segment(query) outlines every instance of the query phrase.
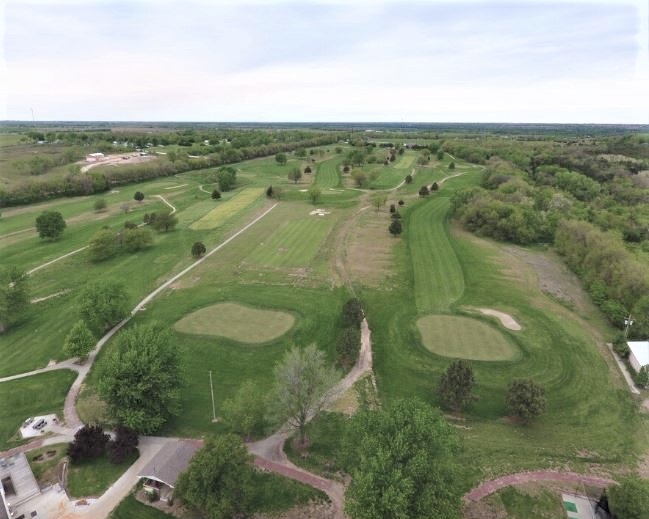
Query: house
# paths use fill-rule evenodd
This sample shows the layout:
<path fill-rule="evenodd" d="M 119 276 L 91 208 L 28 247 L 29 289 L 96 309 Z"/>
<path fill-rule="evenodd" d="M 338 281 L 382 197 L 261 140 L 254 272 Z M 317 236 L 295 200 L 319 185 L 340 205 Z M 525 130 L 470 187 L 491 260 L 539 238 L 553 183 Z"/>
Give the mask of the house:
<path fill-rule="evenodd" d="M 5 458 L 0 458 L 0 519 L 3 519 L 12 517 L 11 510 L 21 504 L 40 494 L 40 488 L 32 472 L 24 453 L 18 453 Z"/>
<path fill-rule="evenodd" d="M 167 443 L 156 455 L 142 470 L 138 476 L 138 478 L 143 480 L 143 488 L 145 492 L 157 494 L 162 501 L 167 502 L 173 497 L 173 493 L 178 478 L 181 473 L 187 470 L 190 462 L 196 452 L 201 446 L 201 442 L 197 441 L 183 440 Z"/>
<path fill-rule="evenodd" d="M 649 341 L 631 341 L 627 342 L 630 350 L 629 361 L 632 366 L 638 373 L 643 366 L 649 365 Z"/>
<path fill-rule="evenodd" d="M 104 159 L 105 157 L 103 153 L 97 152 L 99 153 L 92 153 L 87 155 L 86 158 L 86 162 L 96 162 Z"/>

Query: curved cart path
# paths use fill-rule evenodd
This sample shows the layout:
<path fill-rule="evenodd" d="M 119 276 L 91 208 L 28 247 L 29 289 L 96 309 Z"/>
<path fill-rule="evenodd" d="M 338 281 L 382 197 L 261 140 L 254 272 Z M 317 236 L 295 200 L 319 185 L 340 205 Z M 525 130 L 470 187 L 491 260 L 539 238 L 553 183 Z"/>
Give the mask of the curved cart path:
<path fill-rule="evenodd" d="M 177 210 L 175 206 L 174 206 L 169 202 L 161 195 L 153 195 L 158 198 L 164 203 L 172 209 L 172 211 L 168 214 L 174 214 Z M 181 186 L 177 186 L 175 187 L 179 187 Z"/>
<path fill-rule="evenodd" d="M 492 494 L 505 487 L 531 482 L 554 481 L 570 483 L 576 483 L 598 487 L 606 487 L 617 483 L 611 479 L 595 476 L 591 476 L 570 472 L 564 472 L 549 470 L 542 470 L 512 474 L 484 482 L 472 490 L 464 496 L 465 502 L 475 502 L 479 501 L 485 497 Z"/>

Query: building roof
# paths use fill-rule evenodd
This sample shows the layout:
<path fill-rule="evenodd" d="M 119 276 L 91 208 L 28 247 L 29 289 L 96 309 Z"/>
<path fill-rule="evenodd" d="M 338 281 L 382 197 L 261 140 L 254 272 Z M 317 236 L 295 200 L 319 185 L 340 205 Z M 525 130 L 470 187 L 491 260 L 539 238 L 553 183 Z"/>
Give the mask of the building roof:
<path fill-rule="evenodd" d="M 649 365 L 649 341 L 631 341 L 627 343 L 631 351 L 638 362 L 641 366 Z"/>
<path fill-rule="evenodd" d="M 11 478 L 11 483 L 14 493 L 10 494 L 7 489 L 4 489 L 5 501 L 14 506 L 23 502 L 40 493 L 40 488 L 32 472 L 26 457 L 23 453 L 18 453 L 5 458 L 0 458 L 0 480 L 7 478 Z"/>
<path fill-rule="evenodd" d="M 174 487 L 179 476 L 183 472 L 187 469 L 192 458 L 196 452 L 200 447 L 200 443 L 195 441 L 180 440 L 175 442 L 167 443 L 141 471 L 138 476 L 140 478 L 146 478 L 158 480 L 171 487 Z"/>

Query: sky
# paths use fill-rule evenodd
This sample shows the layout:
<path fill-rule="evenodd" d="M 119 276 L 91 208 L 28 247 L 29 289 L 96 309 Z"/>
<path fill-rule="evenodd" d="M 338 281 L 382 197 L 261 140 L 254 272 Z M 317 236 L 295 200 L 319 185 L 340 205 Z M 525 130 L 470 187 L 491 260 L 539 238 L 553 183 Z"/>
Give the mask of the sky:
<path fill-rule="evenodd" d="M 330 121 L 608 123 L 649 123 L 649 0 L 547 0 L 529 1 L 345 0 L 257 1 L 159 0 L 0 0 L 0 120 L 33 120 L 64 120 L 153 121 Z"/>

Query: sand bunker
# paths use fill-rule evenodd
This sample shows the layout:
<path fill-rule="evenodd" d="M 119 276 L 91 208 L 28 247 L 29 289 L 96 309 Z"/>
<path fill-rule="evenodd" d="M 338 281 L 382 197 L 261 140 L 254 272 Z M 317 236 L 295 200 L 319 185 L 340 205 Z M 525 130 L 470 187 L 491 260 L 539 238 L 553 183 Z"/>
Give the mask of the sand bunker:
<path fill-rule="evenodd" d="M 313 216 L 324 216 L 332 213 L 328 212 L 330 211 L 326 211 L 323 209 L 316 209 L 312 211 L 309 214 Z"/>
<path fill-rule="evenodd" d="M 496 310 L 484 308 L 477 309 L 484 315 L 492 316 L 498 318 L 503 326 L 508 329 L 515 331 L 520 331 L 522 328 L 520 324 L 510 315 Z"/>

